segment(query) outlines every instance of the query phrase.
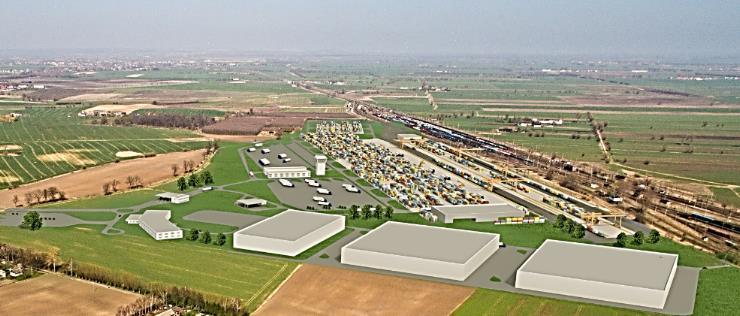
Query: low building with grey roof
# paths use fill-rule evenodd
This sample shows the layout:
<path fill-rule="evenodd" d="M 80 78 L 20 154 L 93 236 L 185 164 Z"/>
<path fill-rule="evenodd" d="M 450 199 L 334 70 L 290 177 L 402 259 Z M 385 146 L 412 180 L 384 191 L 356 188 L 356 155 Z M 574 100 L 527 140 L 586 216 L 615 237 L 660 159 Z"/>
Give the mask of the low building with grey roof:
<path fill-rule="evenodd" d="M 137 224 L 153 238 L 157 240 L 179 239 L 183 238 L 183 231 L 170 221 L 171 213 L 169 210 L 147 210 L 142 214 L 133 214 L 128 216 L 126 220 L 127 224 Z"/>
<path fill-rule="evenodd" d="M 457 219 L 472 219 L 478 222 L 485 222 L 506 221 L 506 219 L 517 218 L 522 219 L 528 212 L 508 203 L 496 203 L 494 204 L 464 205 L 448 205 L 432 206 L 431 211 L 436 217 L 438 221 L 446 223 L 452 223 Z"/>
<path fill-rule="evenodd" d="M 471 274 L 499 248 L 500 235 L 496 234 L 404 223 L 389 221 L 350 243 L 341 249 L 341 263 L 346 264 L 393 271 L 463 281 Z"/>
<path fill-rule="evenodd" d="M 345 217 L 341 215 L 326 214 L 293 210 L 287 210 L 279 214 L 244 228 L 234 233 L 233 238 L 233 248 L 291 256 L 295 256 L 345 229 Z"/>
<path fill-rule="evenodd" d="M 663 309 L 677 269 L 678 255 L 613 247 L 552 240 L 546 240 L 525 262 L 517 272 L 515 284 L 517 288 L 612 302 Z"/>

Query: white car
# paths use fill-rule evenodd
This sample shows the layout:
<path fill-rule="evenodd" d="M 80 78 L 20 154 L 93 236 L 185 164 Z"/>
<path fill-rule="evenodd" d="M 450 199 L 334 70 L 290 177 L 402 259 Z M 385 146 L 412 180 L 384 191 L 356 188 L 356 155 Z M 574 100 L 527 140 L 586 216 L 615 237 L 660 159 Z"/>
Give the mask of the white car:
<path fill-rule="evenodd" d="M 264 145 L 261 143 L 257 143 L 256 142 L 255 147 L 261 147 Z"/>
<path fill-rule="evenodd" d="M 324 206 L 329 206 L 330 208 L 331 204 L 331 203 L 327 201 L 322 201 L 324 202 L 318 202 L 319 205 Z"/>
<path fill-rule="evenodd" d="M 281 154 L 278 154 L 278 158 L 280 159 L 284 159 L 287 158 L 287 154 L 283 153 L 279 153 Z"/>
<path fill-rule="evenodd" d="M 309 181 L 308 186 L 313 187 L 321 187 L 321 184 L 315 181 L 311 182 L 310 183 Z"/>
<path fill-rule="evenodd" d="M 291 161 L 291 158 L 286 158 L 281 161 L 284 163 L 286 163 Z"/>
<path fill-rule="evenodd" d="M 204 187 L 200 190 L 205 191 L 209 191 L 213 190 L 213 187 L 211 186 L 208 186 Z"/>
<path fill-rule="evenodd" d="M 270 153 L 271 150 L 269 148 L 265 148 L 261 150 L 262 155 L 263 154 L 267 154 Z"/>
<path fill-rule="evenodd" d="M 294 184 L 291 182 L 285 179 L 280 179 L 278 180 L 281 185 L 285 187 L 294 187 Z"/>
<path fill-rule="evenodd" d="M 255 152 L 256 150 L 256 148 L 252 147 L 250 147 L 246 150 L 249 152 Z"/>
<path fill-rule="evenodd" d="M 349 187 L 345 187 L 345 190 L 352 193 L 360 193 L 360 191 L 357 187 L 351 186 Z"/>
<path fill-rule="evenodd" d="M 315 196 L 311 198 L 313 199 L 312 200 L 316 202 L 324 202 L 327 200 L 323 197 Z"/>
<path fill-rule="evenodd" d="M 323 188 L 318 188 L 317 191 L 317 193 L 325 195 L 331 195 L 331 191 L 328 190 Z"/>

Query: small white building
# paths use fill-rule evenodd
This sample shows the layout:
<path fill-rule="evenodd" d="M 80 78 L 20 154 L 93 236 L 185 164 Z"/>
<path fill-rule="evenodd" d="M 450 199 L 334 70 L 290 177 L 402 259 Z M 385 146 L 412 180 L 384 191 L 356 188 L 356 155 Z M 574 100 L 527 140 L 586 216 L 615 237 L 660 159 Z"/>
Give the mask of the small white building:
<path fill-rule="evenodd" d="M 324 155 L 315 155 L 316 165 L 316 174 L 317 176 L 321 176 L 325 175 L 326 171 L 326 165 L 328 158 Z"/>
<path fill-rule="evenodd" d="M 269 179 L 284 178 L 307 178 L 311 176 L 311 172 L 304 166 L 289 166 L 285 167 L 267 167 L 263 168 L 264 173 Z"/>
<path fill-rule="evenodd" d="M 162 193 L 155 195 L 161 200 L 167 201 L 174 204 L 182 204 L 188 202 L 190 196 L 186 194 L 167 192 L 163 193 Z"/>
<path fill-rule="evenodd" d="M 0 278 L 4 278 L 8 276 L 7 275 L 5 271 L 6 270 L 0 269 Z"/>
<path fill-rule="evenodd" d="M 240 199 L 236 201 L 236 205 L 240 207 L 250 208 L 255 207 L 263 206 L 267 205 L 267 201 L 263 199 L 260 199 L 253 198 L 249 199 Z"/>
<path fill-rule="evenodd" d="M 125 220 L 129 224 L 137 224 L 153 238 L 156 240 L 160 240 L 179 239 L 183 238 L 183 231 L 170 221 L 171 213 L 169 210 L 147 210 L 142 214 L 132 214 Z"/>

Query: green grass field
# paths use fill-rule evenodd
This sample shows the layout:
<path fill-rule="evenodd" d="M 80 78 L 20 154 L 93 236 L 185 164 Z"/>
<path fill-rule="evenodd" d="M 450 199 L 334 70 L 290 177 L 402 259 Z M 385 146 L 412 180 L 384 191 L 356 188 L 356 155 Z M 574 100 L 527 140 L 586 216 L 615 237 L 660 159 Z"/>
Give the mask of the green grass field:
<path fill-rule="evenodd" d="M 724 188 L 719 188 L 713 187 L 709 189 L 713 192 L 714 198 L 720 202 L 727 205 L 731 205 L 736 207 L 740 207 L 740 197 L 737 193 L 738 191 L 733 191 L 732 189 Z M 739 189 L 734 189 L 737 190 Z"/>
<path fill-rule="evenodd" d="M 180 130 L 173 130 L 138 127 L 127 127 L 92 125 L 86 124 L 85 120 L 77 117 L 77 113 L 83 108 L 47 108 L 33 107 L 23 111 L 24 116 L 18 121 L 11 123 L 0 123 L 0 145 L 16 145 L 21 147 L 21 151 L 16 155 L 0 155 L 0 189 L 13 185 L 35 181 L 91 166 L 116 161 L 115 153 L 119 151 L 133 151 L 152 154 L 187 150 L 205 147 L 206 142 L 172 142 L 167 139 L 195 136 L 191 132 Z M 60 157 L 56 154 L 62 154 L 67 157 Z"/>
<path fill-rule="evenodd" d="M 738 301 L 740 298 L 740 293 L 737 286 L 740 285 L 740 268 L 734 267 L 724 267 L 726 268 L 708 269 L 702 270 L 700 274 L 694 313 L 696 315 L 719 315 L 730 315 L 738 311 Z"/>
<path fill-rule="evenodd" d="M 253 256 L 225 250 L 221 247 L 183 240 L 173 241 L 155 241 L 135 225 L 122 224 L 115 227 L 126 230 L 126 234 L 118 236 L 107 236 L 99 233 L 101 226 L 80 226 L 68 228 L 44 228 L 38 231 L 31 231 L 7 227 L 0 227 L 0 242 L 42 250 L 58 250 L 63 258 L 98 265 L 113 270 L 134 274 L 147 281 L 192 288 L 208 293 L 239 297 L 250 310 L 254 310 L 292 271 L 296 267 L 295 263 L 275 259 Z"/>
<path fill-rule="evenodd" d="M 122 193 L 99 197 L 86 199 L 82 199 L 65 202 L 46 204 L 39 206 L 41 208 L 55 208 L 78 209 L 101 209 L 105 208 L 112 209 L 129 207 L 134 206 L 156 199 L 156 194 L 161 192 L 150 189 L 142 189 L 140 190 L 130 191 Z"/>
<path fill-rule="evenodd" d="M 539 297 L 535 296 L 483 289 L 477 289 L 472 296 L 461 305 L 453 314 L 459 316 L 476 315 L 505 315 L 510 316 L 523 315 L 592 315 L 596 316 L 609 315 L 655 315 L 655 314 L 633 310 L 583 303 Z"/>

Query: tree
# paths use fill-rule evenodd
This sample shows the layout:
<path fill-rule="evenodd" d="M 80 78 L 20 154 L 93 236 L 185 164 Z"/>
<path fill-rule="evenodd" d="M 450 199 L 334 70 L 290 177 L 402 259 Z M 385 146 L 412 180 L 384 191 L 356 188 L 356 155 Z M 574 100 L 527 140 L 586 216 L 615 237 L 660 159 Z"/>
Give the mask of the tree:
<path fill-rule="evenodd" d="M 393 215 L 394 211 L 394 209 L 390 206 L 386 206 L 385 208 L 384 217 L 387 219 L 391 219 Z"/>
<path fill-rule="evenodd" d="M 373 213 L 373 217 L 378 218 L 376 219 L 381 219 L 383 216 L 383 209 L 381 205 L 376 205 L 374 210 Z"/>
<path fill-rule="evenodd" d="M 197 229 L 193 229 L 190 231 L 190 235 L 188 239 L 192 241 L 198 240 L 199 238 L 200 231 Z"/>
<path fill-rule="evenodd" d="M 194 173 L 190 175 L 188 179 L 188 185 L 192 187 L 197 187 L 199 184 L 199 177 L 195 174 Z"/>
<path fill-rule="evenodd" d="M 362 208 L 362 215 L 363 219 L 367 219 L 366 220 L 372 217 L 372 211 L 370 210 L 371 206 L 369 205 L 364 205 Z"/>
<path fill-rule="evenodd" d="M 176 176 L 178 172 L 178 166 L 177 164 L 173 164 L 171 165 L 172 175 L 175 176 Z"/>
<path fill-rule="evenodd" d="M 573 237 L 579 239 L 583 238 L 585 235 L 585 228 L 581 225 L 577 225 L 571 235 Z"/>
<path fill-rule="evenodd" d="M 647 240 L 647 242 L 652 244 L 657 243 L 660 239 L 660 234 L 657 230 L 653 229 L 649 232 L 649 234 Z"/>
<path fill-rule="evenodd" d="M 556 220 L 554 224 L 553 223 L 554 227 L 559 228 L 563 228 L 564 225 L 567 219 L 565 215 L 561 214 L 559 214 L 556 218 Z"/>
<path fill-rule="evenodd" d="M 641 231 L 637 231 L 633 236 L 632 244 L 635 245 L 639 245 L 643 244 L 644 238 L 644 233 Z"/>
<path fill-rule="evenodd" d="M 13 204 L 16 206 L 18 206 L 19 202 L 19 197 L 16 195 L 14 195 L 13 200 Z"/>
<path fill-rule="evenodd" d="M 217 237 L 216 245 L 223 246 L 226 242 L 227 237 L 226 236 L 224 233 L 219 233 Z"/>
<path fill-rule="evenodd" d="M 359 206 L 355 205 L 352 205 L 349 210 L 349 214 L 351 218 L 352 219 L 356 219 L 358 218 L 360 214 L 359 210 Z"/>
<path fill-rule="evenodd" d="M 26 228 L 32 230 L 32 231 L 40 229 L 42 226 L 42 220 L 38 212 L 34 211 L 30 211 L 24 215 L 22 224 L 21 225 L 22 228 Z"/>
<path fill-rule="evenodd" d="M 569 234 L 572 234 L 576 227 L 577 226 L 581 226 L 570 219 L 566 221 L 562 229 L 565 232 Z"/>
<path fill-rule="evenodd" d="M 212 174 L 208 171 L 207 170 L 201 173 L 201 180 L 205 185 L 209 185 L 214 183 L 214 180 Z"/>
<path fill-rule="evenodd" d="M 102 187 L 104 194 L 105 195 L 109 195 L 111 193 L 110 190 L 110 183 L 107 183 L 107 182 L 103 184 Z"/>
<path fill-rule="evenodd" d="M 177 186 L 180 191 L 183 191 L 188 188 L 186 187 L 188 186 L 187 182 L 184 177 L 180 177 L 177 181 Z"/>
<path fill-rule="evenodd" d="M 618 235 L 614 244 L 614 246 L 619 247 L 625 247 L 626 245 L 626 241 L 627 237 L 625 233 L 624 234 L 623 232 Z"/>
<path fill-rule="evenodd" d="M 212 240 L 210 232 L 206 230 L 206 231 L 203 232 L 201 239 L 202 243 L 207 244 L 211 243 Z"/>

